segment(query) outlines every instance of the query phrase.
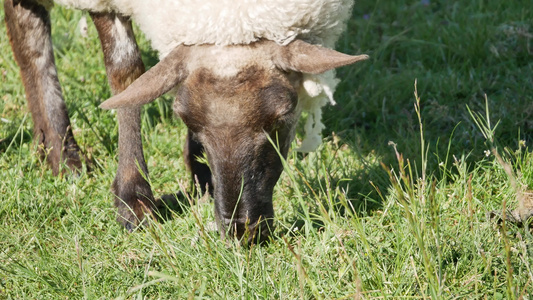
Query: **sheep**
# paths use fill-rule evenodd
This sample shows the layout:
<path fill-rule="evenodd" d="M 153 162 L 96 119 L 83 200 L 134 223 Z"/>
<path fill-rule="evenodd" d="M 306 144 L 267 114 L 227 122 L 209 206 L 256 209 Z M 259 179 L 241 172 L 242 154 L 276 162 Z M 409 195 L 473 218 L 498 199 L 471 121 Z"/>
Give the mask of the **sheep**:
<path fill-rule="evenodd" d="M 347 55 L 331 49 L 341 33 L 350 14 L 353 0 L 207 0 L 203 1 L 181 0 L 55 0 L 58 5 L 88 11 L 97 29 L 103 50 L 106 69 L 113 96 L 99 106 L 105 109 L 116 108 L 119 127 L 119 165 L 112 188 L 118 213 L 117 220 L 129 231 L 135 230 L 158 206 L 147 180 L 148 171 L 144 158 L 140 133 L 140 107 L 167 92 L 175 94 L 173 109 L 188 127 L 183 159 L 203 192 L 209 192 L 214 198 L 216 224 L 222 237 L 229 235 L 248 242 L 267 240 L 271 233 L 273 216 L 272 193 L 283 169 L 281 157 L 286 157 L 301 111 L 309 111 L 309 117 L 305 125 L 306 137 L 298 150 L 311 152 L 320 144 L 321 120 L 321 107 L 329 102 L 334 104 L 333 95 L 337 81 L 333 72 L 335 68 L 367 59 L 367 55 Z M 83 159 L 72 132 L 57 76 L 51 43 L 49 11 L 53 5 L 52 0 L 6 0 L 4 4 L 8 33 L 16 61 L 20 67 L 29 107 L 34 121 L 34 136 L 45 150 L 54 174 L 59 174 L 62 161 L 73 171 L 79 170 Z M 135 21 L 160 55 L 160 62 L 145 72 L 130 20 Z M 205 152 L 210 168 L 195 160 Z"/>

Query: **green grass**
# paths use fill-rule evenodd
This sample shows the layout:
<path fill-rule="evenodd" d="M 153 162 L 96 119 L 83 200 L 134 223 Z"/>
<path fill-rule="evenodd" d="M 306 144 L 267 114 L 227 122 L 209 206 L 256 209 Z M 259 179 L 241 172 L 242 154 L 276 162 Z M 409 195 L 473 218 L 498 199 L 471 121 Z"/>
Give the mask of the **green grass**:
<path fill-rule="evenodd" d="M 337 49 L 352 54 L 369 53 L 371 60 L 337 70 L 343 80 L 336 94 L 337 106 L 326 108 L 324 142 L 317 152 L 306 155 L 290 153 L 285 170 L 275 190 L 276 239 L 267 246 L 244 248 L 235 243 L 222 241 L 210 227 L 214 220 L 212 203 L 205 199 L 163 223 L 155 223 L 146 230 L 128 234 L 116 223 L 110 187 L 116 168 L 117 127 L 114 114 L 96 107 L 110 96 L 96 31 L 90 24 L 88 38 L 82 38 L 75 27 L 83 13 L 56 8 L 53 12 L 53 35 L 60 78 L 77 142 L 96 163 L 95 171 L 76 178 L 53 177 L 48 167 L 39 161 L 32 140 L 32 126 L 19 76 L 3 25 L 0 29 L 0 299 L 104 298 L 151 299 L 211 298 L 338 299 L 406 298 L 461 299 L 533 299 L 533 240 L 530 230 L 508 223 L 503 227 L 486 218 L 486 212 L 516 206 L 516 192 L 500 162 L 484 151 L 491 149 L 466 107 L 485 117 L 485 94 L 492 123 L 499 122 L 494 134 L 502 158 L 511 165 L 520 185 L 533 190 L 533 156 L 529 149 L 533 140 L 533 9 L 523 1 L 377 1 L 358 1 L 348 28 Z M 170 99 L 161 99 L 146 107 L 143 113 L 144 148 L 156 197 L 186 188 L 190 184 L 181 156 L 186 130 L 181 121 L 172 116 Z M 144 38 L 139 38 L 146 64 L 153 65 L 157 56 Z M 415 107 L 415 79 L 420 103 Z"/>

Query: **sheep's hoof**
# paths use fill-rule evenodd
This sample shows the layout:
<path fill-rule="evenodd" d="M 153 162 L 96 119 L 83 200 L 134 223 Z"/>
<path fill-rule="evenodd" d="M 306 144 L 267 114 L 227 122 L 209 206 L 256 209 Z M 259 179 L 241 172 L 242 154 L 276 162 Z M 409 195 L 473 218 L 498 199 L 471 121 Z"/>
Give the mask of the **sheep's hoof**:
<path fill-rule="evenodd" d="M 184 213 L 187 207 L 190 207 L 189 198 L 180 192 L 177 193 L 164 195 L 160 198 L 153 201 L 148 201 L 151 205 L 145 205 L 146 199 L 143 201 L 137 199 L 135 204 L 131 207 L 122 202 L 118 205 L 118 214 L 117 220 L 130 233 L 136 230 L 141 229 L 147 225 L 147 217 L 154 221 L 163 222 L 167 221 L 173 218 L 174 215 L 178 215 Z"/>
<path fill-rule="evenodd" d="M 84 161 L 88 173 L 91 169 L 91 161 L 85 156 L 81 152 L 81 151 L 77 145 L 72 145 L 68 147 L 61 152 L 53 148 L 45 149 L 43 145 L 40 145 L 39 151 L 42 158 L 46 158 L 46 159 L 52 170 L 53 176 L 66 176 L 64 175 L 73 176 L 77 176 L 81 174 L 83 170 L 84 166 Z"/>
<path fill-rule="evenodd" d="M 154 201 L 145 196 L 143 201 L 138 199 L 141 198 L 139 193 L 134 194 L 128 193 L 118 193 L 123 197 L 115 196 L 115 204 L 118 210 L 117 220 L 129 233 L 142 228 L 147 225 L 147 218 L 160 222 L 165 222 L 171 219 L 176 215 L 180 215 L 186 212 L 189 207 L 197 201 L 206 201 L 210 194 L 204 194 L 200 199 L 195 199 L 192 194 L 184 193 L 180 192 L 164 195 Z M 120 199 L 135 199 L 127 202 Z M 131 191 L 131 189 L 122 189 L 126 191 Z"/>
<path fill-rule="evenodd" d="M 88 157 L 80 152 L 74 154 L 76 155 L 68 156 L 66 159 L 65 164 L 67 168 L 63 168 L 62 175 L 68 174 L 69 175 L 73 175 L 77 177 L 81 174 L 85 166 L 85 171 L 88 173 L 92 171 L 93 160 Z"/>
<path fill-rule="evenodd" d="M 133 224 L 129 222 L 128 221 L 125 225 L 124 223 L 124 228 L 130 233 L 131 233 L 139 226 L 136 226 Z"/>
<path fill-rule="evenodd" d="M 128 232 L 132 232 L 138 229 L 141 229 L 146 226 L 148 222 L 148 218 L 154 220 L 158 219 L 154 213 L 154 205 L 152 204 L 147 205 L 145 201 L 138 200 L 131 207 L 123 203 L 122 205 L 118 206 L 118 213 L 117 220 Z"/>
<path fill-rule="evenodd" d="M 137 180 L 121 181 L 116 179 L 113 184 L 112 190 L 115 195 L 115 206 L 117 209 L 117 221 L 125 227 L 130 232 L 145 224 L 147 218 L 156 219 L 153 213 L 156 209 L 155 203 L 150 186 L 141 176 Z"/>

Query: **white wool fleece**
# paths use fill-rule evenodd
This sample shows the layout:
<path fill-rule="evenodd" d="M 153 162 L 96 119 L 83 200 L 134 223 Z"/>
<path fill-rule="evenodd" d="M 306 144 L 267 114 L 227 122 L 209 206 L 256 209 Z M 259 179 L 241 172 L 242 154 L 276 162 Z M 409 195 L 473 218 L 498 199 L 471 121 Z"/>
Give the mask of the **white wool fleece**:
<path fill-rule="evenodd" d="M 333 48 L 350 15 L 354 0 L 57 0 L 53 2 L 69 7 L 91 11 L 114 11 L 131 17 L 145 34 L 162 58 L 178 45 L 213 44 L 222 45 L 247 44 L 262 39 L 272 40 L 281 45 L 285 45 L 297 38 L 311 43 Z M 309 114 L 305 127 L 306 138 L 298 150 L 304 152 L 314 151 L 321 144 L 321 132 L 324 127 L 321 121 L 321 108 L 328 103 L 334 104 L 333 95 L 338 82 L 333 70 L 320 75 L 304 74 L 303 87 L 299 93 L 300 107 Z"/>

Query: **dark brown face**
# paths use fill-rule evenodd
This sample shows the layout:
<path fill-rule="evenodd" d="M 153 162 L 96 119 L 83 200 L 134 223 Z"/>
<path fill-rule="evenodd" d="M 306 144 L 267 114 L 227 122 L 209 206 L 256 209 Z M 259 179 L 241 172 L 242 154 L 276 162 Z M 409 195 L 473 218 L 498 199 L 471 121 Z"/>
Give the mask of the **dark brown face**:
<path fill-rule="evenodd" d="M 294 134 L 294 128 L 298 115 L 296 110 L 297 94 L 288 73 L 254 64 L 242 68 L 230 75 L 226 74 L 218 75 L 205 68 L 199 68 L 193 71 L 178 89 L 174 109 L 193 133 L 195 139 L 203 145 L 211 168 L 214 187 L 215 213 L 219 229 L 223 236 L 227 233 L 238 238 L 245 236 L 250 242 L 254 235 L 262 240 L 267 238 L 272 227 L 273 210 L 272 199 L 273 189 L 283 169 L 280 155 L 285 157 Z"/>
<path fill-rule="evenodd" d="M 160 62 L 141 76 L 123 92 L 109 99 L 99 106 L 105 109 L 131 107 L 146 104 L 177 86 L 177 95 L 173 110 L 181 117 L 192 132 L 195 140 L 203 145 L 209 161 L 213 179 L 216 217 L 221 233 L 239 238 L 246 237 L 248 242 L 252 241 L 254 235 L 264 241 L 269 235 L 273 214 L 272 197 L 273 189 L 282 171 L 281 156 L 285 157 L 294 134 L 294 129 L 299 113 L 297 106 L 297 93 L 300 89 L 302 74 L 318 74 L 343 66 L 367 59 L 367 55 L 350 56 L 333 50 L 296 40 L 283 47 L 271 41 L 260 41 L 247 45 L 221 46 L 215 45 L 177 46 Z"/>

